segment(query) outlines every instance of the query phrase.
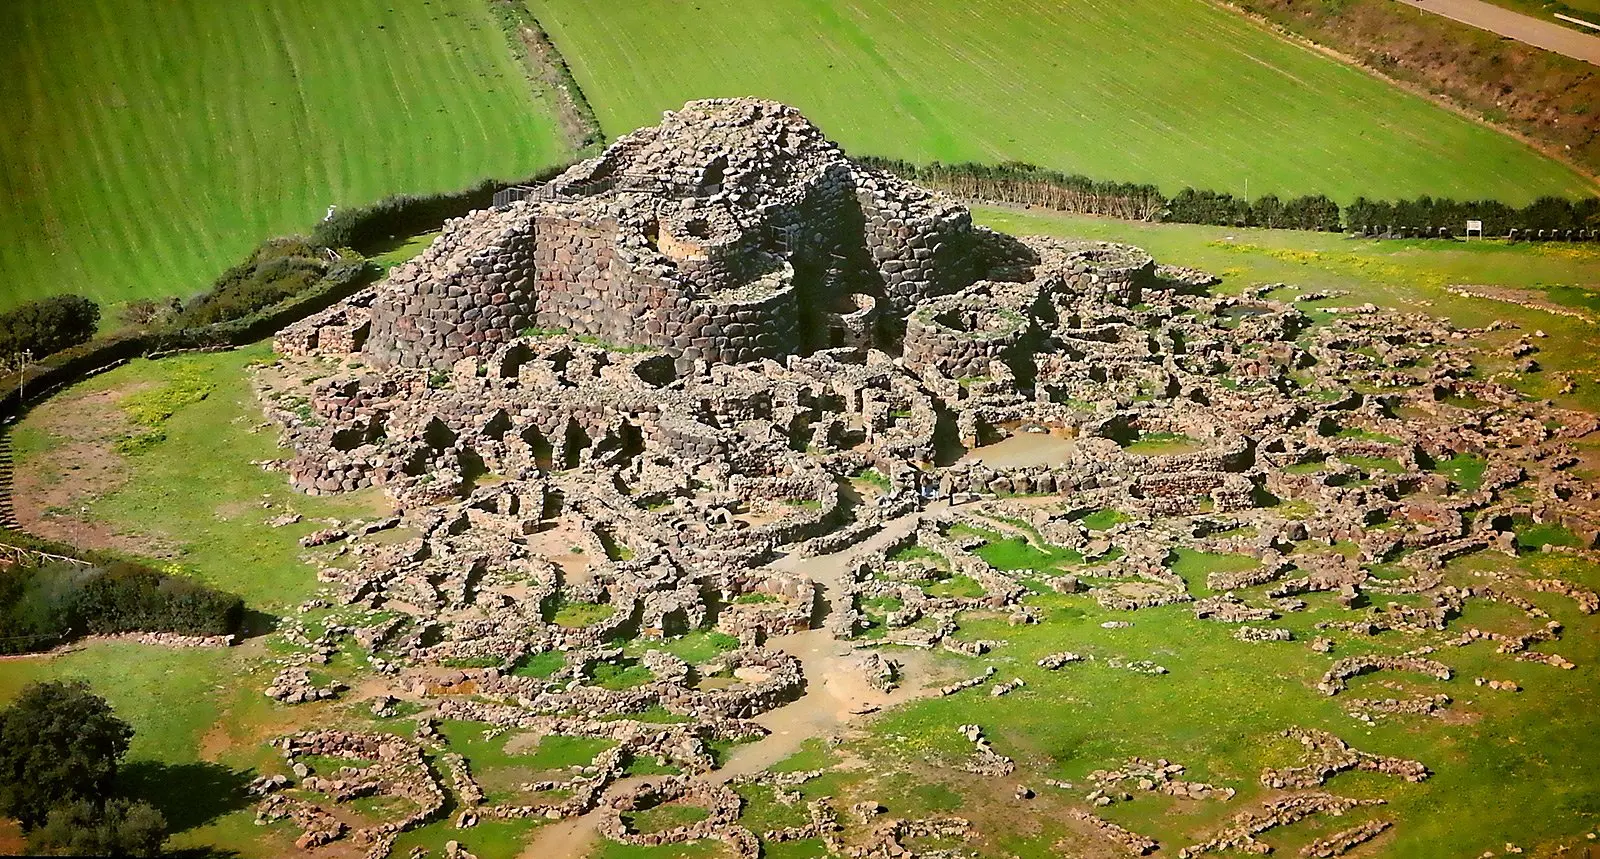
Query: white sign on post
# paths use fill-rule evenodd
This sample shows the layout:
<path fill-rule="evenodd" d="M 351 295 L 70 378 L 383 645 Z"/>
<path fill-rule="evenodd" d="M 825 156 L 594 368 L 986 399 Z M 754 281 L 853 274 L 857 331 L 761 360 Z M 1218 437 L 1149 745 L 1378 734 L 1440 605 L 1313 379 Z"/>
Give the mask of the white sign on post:
<path fill-rule="evenodd" d="M 1481 220 L 1472 220 L 1468 219 L 1466 223 L 1466 229 L 1465 234 L 1468 239 L 1475 230 L 1481 239 L 1483 234 L 1483 225 Z"/>

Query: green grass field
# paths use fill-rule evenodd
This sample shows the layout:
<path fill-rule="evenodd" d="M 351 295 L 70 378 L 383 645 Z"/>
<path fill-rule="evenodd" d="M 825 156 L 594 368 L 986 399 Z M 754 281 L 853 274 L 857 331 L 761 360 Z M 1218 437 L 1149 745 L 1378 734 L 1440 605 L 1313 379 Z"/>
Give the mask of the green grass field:
<path fill-rule="evenodd" d="M 1170 606 L 1127 613 L 1104 610 L 1085 597 L 1044 594 L 1027 600 L 1048 614 L 1039 626 L 1009 627 L 1004 619 L 964 619 L 960 638 L 1006 638 L 1011 644 L 980 659 L 955 660 L 963 677 L 993 663 L 1000 679 L 1023 678 L 1025 689 L 997 700 L 978 690 L 920 702 L 886 713 L 851 750 L 867 759 L 863 769 L 880 775 L 876 795 L 896 814 L 954 813 L 991 826 L 994 854 L 1036 859 L 1064 855 L 1054 845 L 1066 835 L 1057 804 L 1079 800 L 1092 788 L 1087 773 L 1116 766 L 1129 756 L 1162 757 L 1188 766 L 1185 778 L 1233 786 L 1241 793 L 1233 802 L 1178 803 L 1147 793 L 1100 811 L 1106 818 L 1164 843 L 1162 854 L 1203 837 L 1265 793 L 1257 779 L 1262 768 L 1297 760 L 1297 747 L 1278 733 L 1293 725 L 1329 730 L 1362 750 L 1420 759 L 1436 772 L 1420 785 L 1368 773 L 1339 774 L 1326 787 L 1338 795 L 1387 797 L 1387 807 L 1275 829 L 1262 838 L 1290 857 L 1310 840 L 1376 815 L 1398 820 L 1394 838 L 1362 856 L 1467 856 L 1514 842 L 1535 855 L 1551 855 L 1549 841 L 1594 826 L 1600 793 L 1584 766 L 1598 748 L 1586 716 L 1594 697 L 1595 626 L 1568 602 L 1540 600 L 1569 630 L 1559 649 L 1585 666 L 1578 676 L 1512 660 L 1489 647 L 1443 648 L 1436 656 L 1455 668 L 1458 676 L 1447 682 L 1405 677 L 1362 678 L 1346 696 L 1328 698 L 1310 687 L 1330 661 L 1307 647 L 1317 621 L 1340 616 L 1330 599 L 1316 597 L 1310 610 L 1271 622 L 1292 629 L 1298 641 L 1269 644 L 1239 643 L 1230 625 L 1195 619 L 1190 606 Z M 1392 717 L 1368 727 L 1344 714 L 1349 697 L 1396 694 L 1388 684 L 1403 684 L 1407 692 L 1447 693 L 1475 717 L 1455 724 L 1425 717 Z M 1016 759 L 1020 767 L 1001 796 L 993 780 L 975 779 L 957 771 L 972 747 L 951 726 L 980 723 L 998 751 Z M 1340 654 L 1400 651 L 1416 640 L 1387 635 L 1366 639 L 1340 638 Z M 1500 630 L 1527 623 L 1520 612 L 1474 614 L 1476 603 L 1462 621 Z M 1093 654 L 1095 660 L 1048 672 L 1033 664 L 1042 655 L 1063 650 Z M 1155 678 L 1137 675 L 1105 664 L 1112 657 L 1154 660 L 1172 672 Z M 1527 690 L 1519 696 L 1496 695 L 1473 687 L 1473 676 L 1511 677 Z M 1534 570 L 1540 561 L 1477 557 L 1471 563 Z M 1025 803 L 1010 797 L 1011 781 L 1035 785 L 1041 796 Z M 1040 786 L 1043 776 L 1071 782 L 1075 791 Z M 1106 620 L 1132 620 L 1133 627 L 1108 632 L 1099 625 Z M 1470 581 L 1469 564 L 1460 564 L 1451 581 Z"/>
<path fill-rule="evenodd" d="M 867 0 L 842 6 L 814 0 L 593 2 L 589 0 L 531 0 L 530 6 L 563 52 L 610 136 L 656 122 L 660 112 L 692 98 L 755 95 L 791 102 L 854 153 L 928 160 L 1026 161 L 1104 179 L 1155 182 L 1171 193 L 1187 185 L 1237 193 L 1326 193 L 1344 202 L 1356 196 L 1490 196 L 1520 203 L 1540 194 L 1593 192 L 1576 173 L 1513 140 L 1310 50 L 1292 45 L 1233 14 L 1198 0 L 1128 0 L 1114 4 L 1084 0 L 972 0 Z"/>
<path fill-rule="evenodd" d="M 76 291 L 104 301 L 194 293 L 261 239 L 314 226 L 329 205 L 362 205 L 389 194 L 431 192 L 464 187 L 486 176 L 518 178 L 567 156 L 545 96 L 536 95 L 484 0 L 433 0 L 423 3 L 352 0 L 333 6 L 306 1 L 223 3 L 200 0 L 87 0 L 73 3 L 21 0 L 10 5 L 0 45 L 0 103 L 7 105 L 9 133 L 0 138 L 0 185 L 8 204 L 0 209 L 0 309 L 28 298 Z"/>
<path fill-rule="evenodd" d="M 294 491 L 281 474 L 269 473 L 250 462 L 286 456 L 275 431 L 255 429 L 261 415 L 246 373 L 247 363 L 273 354 L 264 342 L 235 351 L 136 361 L 92 378 L 35 408 L 15 433 L 16 455 L 20 467 L 58 462 L 55 441 L 34 428 L 60 414 L 105 407 L 86 405 L 80 398 L 100 391 L 135 390 L 144 395 L 180 380 L 200 379 L 212 386 L 204 399 L 181 406 L 163 426 L 163 436 L 132 454 L 115 452 L 117 443 L 108 437 L 106 455 L 120 458 L 126 470 L 126 481 L 78 501 L 88 517 L 159 551 L 160 561 L 242 596 L 252 608 L 283 612 L 311 595 L 317 584 L 302 559 L 298 538 L 318 528 L 321 517 L 374 518 L 389 508 L 376 490 L 335 498 L 313 498 Z M 266 521 L 286 510 L 300 512 L 306 520 L 277 529 Z M 136 394 L 120 403 L 122 410 L 140 399 Z M 75 466 L 67 463 L 62 478 Z"/>

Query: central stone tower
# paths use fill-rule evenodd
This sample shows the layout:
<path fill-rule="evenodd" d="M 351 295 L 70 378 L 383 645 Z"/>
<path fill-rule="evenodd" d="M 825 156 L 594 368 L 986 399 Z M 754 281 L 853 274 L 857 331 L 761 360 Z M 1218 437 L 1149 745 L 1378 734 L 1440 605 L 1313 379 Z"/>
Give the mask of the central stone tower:
<path fill-rule="evenodd" d="M 575 165 L 522 201 L 456 218 L 422 255 L 393 271 L 376 291 L 365 350 L 377 365 L 444 368 L 464 357 L 483 355 L 527 329 L 569 332 L 615 345 L 664 348 L 684 370 L 695 361 L 743 362 L 840 345 L 875 345 L 899 337 L 910 309 L 927 298 L 958 291 L 982 276 L 981 229 L 974 230 L 967 209 L 881 172 L 861 168 L 792 107 L 754 99 L 698 100 L 615 142 L 599 156 Z"/>

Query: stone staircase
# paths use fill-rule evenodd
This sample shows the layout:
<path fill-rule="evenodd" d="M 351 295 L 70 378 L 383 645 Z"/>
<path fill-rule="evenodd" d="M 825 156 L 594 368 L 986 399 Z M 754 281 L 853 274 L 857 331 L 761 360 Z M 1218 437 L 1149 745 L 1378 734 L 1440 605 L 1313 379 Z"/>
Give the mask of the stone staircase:
<path fill-rule="evenodd" d="M 14 466 L 11 436 L 9 432 L 0 429 L 0 529 L 21 530 L 21 526 L 15 514 L 13 503 L 13 488 Z"/>

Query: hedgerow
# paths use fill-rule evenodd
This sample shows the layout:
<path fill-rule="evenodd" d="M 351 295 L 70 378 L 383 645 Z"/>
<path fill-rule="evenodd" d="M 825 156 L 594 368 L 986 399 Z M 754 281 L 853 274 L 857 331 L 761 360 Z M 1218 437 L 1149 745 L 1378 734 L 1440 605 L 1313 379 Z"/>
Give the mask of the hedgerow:
<path fill-rule="evenodd" d="M 1463 231 L 1468 220 L 1482 220 L 1484 236 L 1596 239 L 1600 226 L 1600 196 L 1573 200 L 1545 196 L 1519 208 L 1494 200 L 1462 201 L 1424 196 L 1413 200 L 1381 201 L 1358 198 L 1344 209 L 1323 194 L 1284 199 L 1270 194 L 1252 200 L 1224 192 L 1187 188 L 1169 198 L 1150 185 L 1096 181 L 1084 176 L 1064 174 L 1021 162 L 990 165 L 968 163 L 919 165 L 898 160 L 862 156 L 857 162 L 960 197 L 989 202 L 1043 207 L 1058 211 L 1150 221 L 1320 231 L 1399 232 L 1412 235 L 1451 235 Z"/>
<path fill-rule="evenodd" d="M 438 229 L 445 221 L 491 205 L 494 194 L 503 184 L 487 179 L 465 190 L 427 195 L 397 195 L 384 198 L 368 206 L 340 209 L 314 229 L 310 238 L 313 243 L 327 247 L 345 247 L 369 250 L 376 244 L 395 238 Z M 558 165 L 516 184 L 541 184 L 560 174 L 569 165 Z"/>
<path fill-rule="evenodd" d="M 224 635 L 237 631 L 243 612 L 243 601 L 237 596 L 211 588 L 182 576 L 167 574 L 131 562 L 115 561 L 97 566 L 82 566 L 66 562 L 18 564 L 0 569 L 0 627 L 7 631 L 0 638 L 0 652 L 15 653 L 44 649 L 84 635 L 138 632 L 165 632 L 196 636 Z"/>

